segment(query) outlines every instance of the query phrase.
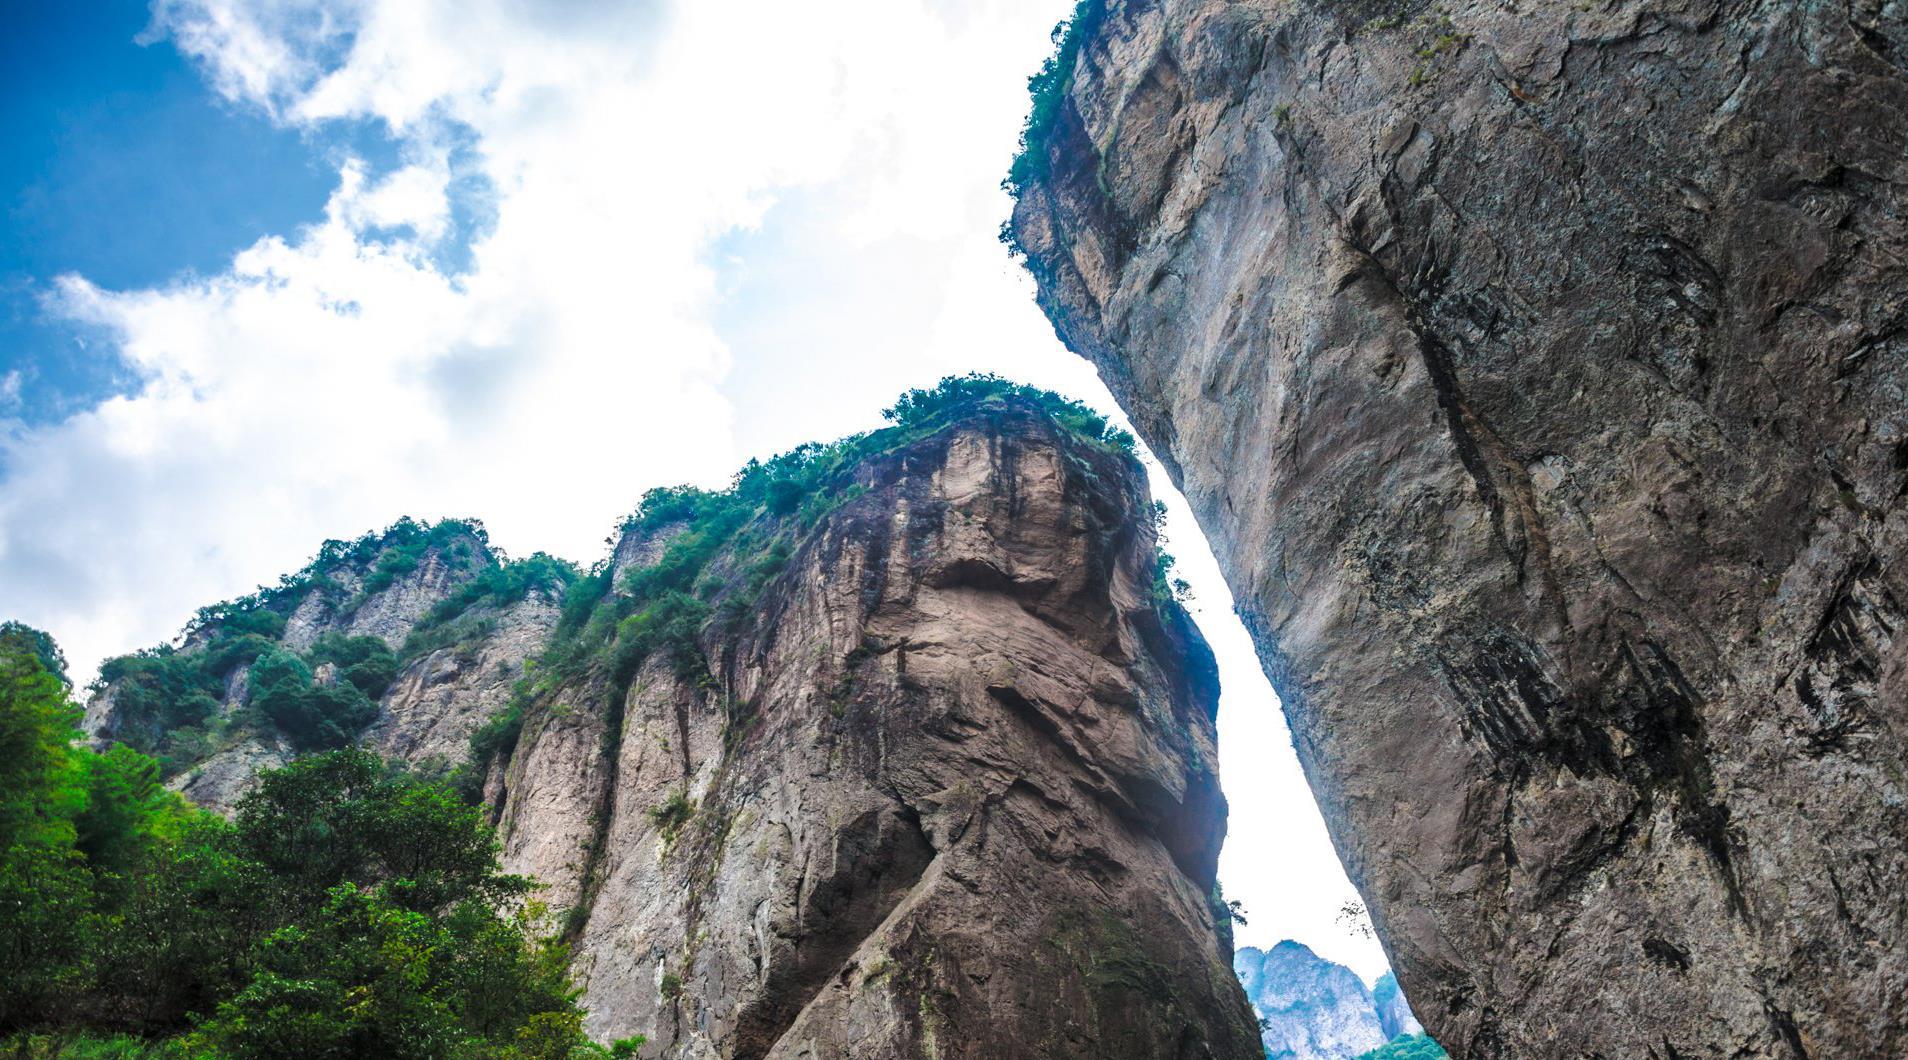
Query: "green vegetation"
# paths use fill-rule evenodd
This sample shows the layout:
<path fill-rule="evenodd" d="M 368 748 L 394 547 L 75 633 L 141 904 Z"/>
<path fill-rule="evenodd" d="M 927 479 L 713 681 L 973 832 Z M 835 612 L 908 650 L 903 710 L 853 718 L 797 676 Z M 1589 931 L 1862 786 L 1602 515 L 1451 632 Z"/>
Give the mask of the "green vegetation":
<path fill-rule="evenodd" d="M 380 697 L 398 673 L 398 659 L 381 638 L 370 636 L 348 636 L 334 631 L 320 636 L 304 656 L 314 667 L 327 664 L 337 667 L 340 679 L 371 698 Z"/>
<path fill-rule="evenodd" d="M 564 948 L 546 936 L 531 881 L 499 872 L 496 836 L 446 784 L 390 772 L 376 756 L 352 749 L 319 754 L 265 775 L 231 822 L 192 809 L 160 786 L 158 764 L 125 745 L 97 755 L 76 744 L 76 710 L 27 637 L 0 633 L 0 968 L 0 1048 L 19 1056 L 248 1058 L 307 1057 L 485 1058 L 491 1060 L 634 1055 L 636 1041 L 598 1047 L 585 1040 Z M 347 641 L 327 647 L 327 661 L 350 669 L 376 656 Z"/>
<path fill-rule="evenodd" d="M 689 801 L 682 792 L 673 792 L 663 804 L 652 808 L 649 812 L 650 819 L 658 828 L 665 839 L 673 839 L 694 815 L 696 805 Z"/>
<path fill-rule="evenodd" d="M 1175 574 L 1176 558 L 1165 550 L 1166 539 L 1165 530 L 1166 508 L 1164 503 L 1156 500 L 1152 505 L 1151 513 L 1155 532 L 1155 555 L 1151 593 L 1155 603 L 1162 606 L 1170 602 L 1186 603 L 1191 601 L 1191 584 Z"/>
<path fill-rule="evenodd" d="M 1455 30 L 1448 16 L 1440 16 L 1427 33 L 1428 39 L 1414 51 L 1418 61 L 1408 82 L 1414 87 L 1424 84 L 1430 77 L 1434 66 L 1442 56 L 1460 49 L 1469 44 L 1471 37 Z"/>
<path fill-rule="evenodd" d="M 275 640 L 282 632 L 283 620 L 314 590 L 347 611 L 369 595 L 390 585 L 400 573 L 416 569 L 425 553 L 432 547 L 442 547 L 455 561 L 473 557 L 472 540 L 481 548 L 488 548 L 488 534 L 478 520 L 444 520 L 433 524 L 403 517 L 382 531 L 370 533 L 350 542 L 333 539 L 325 541 L 314 558 L 300 571 L 281 577 L 279 584 L 234 600 L 200 609 L 188 629 L 189 634 L 208 633 L 216 637 L 254 632 Z M 356 597 L 346 601 L 346 587 L 334 577 L 343 569 L 370 570 Z M 277 616 L 275 629 L 246 628 L 248 622 L 273 623 L 261 612 Z"/>
<path fill-rule="evenodd" d="M 1107 451 L 1132 458 L 1137 446 L 1131 434 L 1109 423 L 1106 418 L 1083 403 L 1031 386 L 1015 383 L 992 374 L 976 373 L 942 379 L 934 388 L 909 390 L 882 415 L 902 431 L 936 429 L 957 416 L 988 406 L 1014 401 L 1029 405 L 1078 438 Z M 883 432 L 877 432 L 864 438 L 876 438 Z"/>
<path fill-rule="evenodd" d="M 732 632 L 755 613 L 761 597 L 788 566 L 803 540 L 828 514 L 866 492 L 853 476 L 866 460 L 931 435 L 964 416 L 1003 411 L 1011 405 L 1029 407 L 1081 442 L 1122 459 L 1135 459 L 1134 438 L 1083 403 L 986 373 L 942 379 L 935 387 L 909 391 L 883 413 L 890 426 L 827 444 L 807 443 L 766 461 L 749 461 L 723 491 L 683 486 L 652 489 L 618 530 L 670 534 L 660 556 L 651 564 L 629 571 L 617 585 L 609 560 L 569 581 L 560 618 L 548 647 L 513 691 L 512 705 L 472 736 L 471 765 L 458 776 L 462 788 L 474 797 L 489 762 L 514 746 L 535 706 L 569 683 L 600 677 L 606 702 L 620 703 L 644 663 L 660 654 L 682 680 L 712 682 L 701 645 L 712 627 Z"/>
<path fill-rule="evenodd" d="M 44 632 L 17 621 L 0 622 L 0 645 L 33 654 L 43 668 L 63 685 L 71 686 L 65 658 L 52 637 Z"/>
<path fill-rule="evenodd" d="M 1358 1060 L 1448 1060 L 1448 1054 L 1426 1034 L 1418 1034 L 1398 1038 L 1377 1049 L 1361 1054 Z"/>
<path fill-rule="evenodd" d="M 425 614 L 408 636 L 399 656 L 407 661 L 447 647 L 454 647 L 479 641 L 490 632 L 489 622 L 470 613 L 481 605 L 493 611 L 505 609 L 527 598 L 534 590 L 559 600 L 579 575 L 575 565 L 539 551 L 526 559 L 505 561 L 487 568 Z"/>
<path fill-rule="evenodd" d="M 271 723 L 299 750 L 337 748 L 352 740 L 376 715 L 375 701 L 396 674 L 397 658 L 379 638 L 326 634 L 302 655 L 283 650 L 275 639 L 284 622 L 270 612 L 252 611 L 238 621 L 209 632 L 209 641 L 197 651 L 166 646 L 106 661 L 99 679 L 115 688 L 115 740 L 159 759 L 164 775 L 175 774 L 203 757 L 212 741 L 224 733 L 262 719 Z M 232 718 L 218 717 L 230 674 L 248 664 L 249 709 Z M 337 669 L 336 683 L 316 682 L 313 671 L 329 663 Z"/>
<path fill-rule="evenodd" d="M 1023 129 L 1018 152 L 1002 185 L 1016 197 L 1029 185 L 1047 176 L 1050 170 L 1048 143 L 1060 119 L 1084 42 L 1096 32 L 1105 18 L 1105 0 L 1079 0 L 1070 18 L 1056 26 L 1052 34 L 1055 51 L 1029 79 L 1030 109 Z"/>
<path fill-rule="evenodd" d="M 359 588 L 358 601 L 386 589 L 400 577 L 416 570 L 429 550 L 442 549 L 452 563 L 464 563 L 476 557 L 470 543 L 473 539 L 481 546 L 488 546 L 488 537 L 481 524 L 474 520 L 444 520 L 434 524 L 417 522 L 405 516 L 375 537 L 375 545 L 367 547 L 364 539 L 348 548 L 341 558 L 344 563 L 370 564 L 370 571 Z"/>
<path fill-rule="evenodd" d="M 158 758 L 168 776 L 179 771 L 194 758 L 218 712 L 225 681 L 217 667 L 226 660 L 223 652 L 215 659 L 213 652 L 182 652 L 168 645 L 105 661 L 100 671 L 100 682 L 114 685 L 114 739 Z"/>
<path fill-rule="evenodd" d="M 98 685 L 114 688 L 113 739 L 158 759 L 162 776 L 172 776 L 203 759 L 238 732 L 270 723 L 298 750 L 331 749 L 351 742 L 376 715 L 375 701 L 394 679 L 403 660 L 378 638 L 325 634 L 304 653 L 291 653 L 280 644 L 289 615 L 315 591 L 345 613 L 419 564 L 431 549 L 440 549 L 453 562 L 471 562 L 489 547 L 481 524 L 466 519 L 424 524 L 407 518 L 352 542 L 326 541 L 310 564 L 271 588 L 199 611 L 188 628 L 185 647 L 164 646 L 105 661 Z M 426 639 L 482 599 L 518 599 L 536 584 L 562 583 L 574 574 L 558 561 L 539 555 L 515 564 L 491 564 L 419 627 Z M 238 710 L 220 714 L 233 674 L 248 667 L 248 701 Z M 358 593 L 348 602 L 340 573 L 366 571 Z M 336 681 L 315 679 L 326 665 L 336 669 Z"/>
<path fill-rule="evenodd" d="M 345 746 L 376 718 L 377 706 L 373 696 L 381 694 L 395 672 L 395 657 L 380 639 L 370 637 L 329 640 L 335 633 L 322 639 L 304 656 L 272 648 L 258 658 L 249 671 L 250 706 L 258 715 L 270 721 L 298 751 L 327 750 Z M 318 682 L 313 672 L 317 665 L 336 663 L 340 657 L 360 661 L 338 666 L 338 680 L 331 683 Z"/>

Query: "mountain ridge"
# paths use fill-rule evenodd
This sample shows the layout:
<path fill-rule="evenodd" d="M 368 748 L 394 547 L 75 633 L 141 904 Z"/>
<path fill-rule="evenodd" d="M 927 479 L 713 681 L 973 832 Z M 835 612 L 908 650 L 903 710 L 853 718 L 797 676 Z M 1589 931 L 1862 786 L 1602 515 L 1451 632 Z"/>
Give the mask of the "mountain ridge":
<path fill-rule="evenodd" d="M 1319 956 L 1306 945 L 1287 938 L 1267 949 L 1247 945 L 1234 951 L 1234 969 L 1258 1017 L 1267 1060 L 1356 1060 L 1394 1041 L 1423 1031 L 1405 1004 L 1389 969 L 1379 977 L 1376 985 L 1391 984 L 1383 1006 L 1376 998 L 1377 991 L 1349 968 Z"/>
<path fill-rule="evenodd" d="M 1213 770 L 1217 674 L 1209 651 L 1172 591 L 1141 469 L 1118 433 L 1082 407 L 997 381 L 969 380 L 904 397 L 893 428 L 746 467 L 729 491 L 654 490 L 624 526 L 608 558 L 586 572 L 557 564 L 539 577 L 491 554 L 471 523 L 404 524 L 393 539 L 328 546 L 317 564 L 273 590 L 206 611 L 178 647 L 147 653 L 100 685 L 91 714 L 96 735 L 134 734 L 133 708 L 177 684 L 207 737 L 172 741 L 174 783 L 215 806 L 240 798 L 261 751 L 292 758 L 374 704 L 358 735 L 410 769 L 451 773 L 498 826 L 503 868 L 542 880 L 586 994 L 593 1037 L 648 1036 L 643 1056 L 988 1056 L 1032 1048 L 1040 1055 L 1169 1055 L 1183 1040 L 1235 1060 L 1258 1054 L 1248 1007 L 1227 966 L 1229 916 L 1213 885 L 1225 808 Z"/>

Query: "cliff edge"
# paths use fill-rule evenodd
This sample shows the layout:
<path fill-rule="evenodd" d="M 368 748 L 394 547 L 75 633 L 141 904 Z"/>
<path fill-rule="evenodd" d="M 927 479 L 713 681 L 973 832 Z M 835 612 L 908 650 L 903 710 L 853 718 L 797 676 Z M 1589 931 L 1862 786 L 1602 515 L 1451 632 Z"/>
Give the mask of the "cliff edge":
<path fill-rule="evenodd" d="M 1908 728 L 1904 723 L 1908 442 L 1907 26 L 1898 5 L 1635 0 L 1595 4 L 1090 0 L 1041 79 L 1011 229 L 1061 337 L 1094 363 L 1186 494 L 1213 543 L 1284 707 L 1341 858 L 1365 898 L 1418 1018 L 1455 1056 L 1870 1056 L 1907 1052 Z"/>
<path fill-rule="evenodd" d="M 1214 882 L 1226 814 L 1215 767 L 1216 665 L 1164 576 L 1144 474 L 1126 436 L 1080 405 L 985 378 L 911 393 L 883 430 L 749 464 L 727 490 L 657 489 L 622 527 L 611 555 L 586 572 L 543 556 L 504 561 L 473 522 L 403 523 L 354 543 L 329 542 L 312 565 L 272 589 L 203 611 L 178 644 L 108 662 L 89 709 L 89 731 L 153 751 L 189 798 L 226 811 L 251 787 L 255 770 L 309 751 L 361 742 L 414 771 L 450 771 L 496 822 L 505 869 L 536 877 L 570 952 L 596 1038 L 647 1035 L 643 1058 L 1125 1058 L 1258 1060 L 1252 1012 L 1230 970 L 1230 917 Z"/>

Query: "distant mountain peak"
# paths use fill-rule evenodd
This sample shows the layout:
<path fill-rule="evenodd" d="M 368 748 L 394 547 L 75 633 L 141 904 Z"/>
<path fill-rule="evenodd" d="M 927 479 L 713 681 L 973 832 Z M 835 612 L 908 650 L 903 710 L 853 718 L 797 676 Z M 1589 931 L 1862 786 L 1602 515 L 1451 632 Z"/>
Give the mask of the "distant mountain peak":
<path fill-rule="evenodd" d="M 1234 968 L 1260 1020 L 1267 1060 L 1351 1060 L 1378 1048 L 1397 1037 L 1422 1030 L 1408 1008 L 1394 978 L 1388 971 L 1372 989 L 1349 968 L 1320 957 L 1306 944 L 1288 938 L 1267 949 L 1247 946 L 1235 951 Z"/>

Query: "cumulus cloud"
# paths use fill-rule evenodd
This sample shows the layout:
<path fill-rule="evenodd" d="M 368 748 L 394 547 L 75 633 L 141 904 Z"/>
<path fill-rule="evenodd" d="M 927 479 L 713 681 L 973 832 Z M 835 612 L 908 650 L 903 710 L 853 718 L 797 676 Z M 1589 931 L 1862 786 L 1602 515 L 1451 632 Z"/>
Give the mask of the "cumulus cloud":
<path fill-rule="evenodd" d="M 334 148 L 368 123 L 392 138 L 396 162 L 344 161 L 321 218 L 243 249 L 223 271 L 144 290 L 107 290 L 79 275 L 55 280 L 47 309 L 121 356 L 136 388 L 43 427 L 17 419 L 21 372 L 0 376 L 0 612 L 52 630 L 82 674 L 104 656 L 164 640 L 200 605 L 247 591 L 299 565 L 325 537 L 350 537 L 399 517 L 481 516 L 504 547 L 595 559 L 605 531 L 649 485 L 721 481 L 744 457 L 868 426 L 899 389 L 974 368 L 998 371 L 1113 407 L 1089 366 L 1058 347 L 1024 277 L 993 239 L 1009 205 L 999 188 L 1026 104 L 1024 81 L 1050 48 L 1046 33 L 1072 0 L 348 0 L 154 0 L 148 43 L 174 46 L 198 63 L 210 90 Z M 1369 973 L 1383 962 L 1370 940 L 1329 939 L 1331 914 L 1349 894 L 1305 793 L 1272 699 L 1182 504 L 1171 498 L 1178 543 L 1226 668 L 1228 746 L 1250 748 L 1229 784 L 1237 813 L 1225 868 L 1229 887 L 1254 907 L 1254 942 L 1296 933 Z"/>
<path fill-rule="evenodd" d="M 649 485 L 719 480 L 748 453 L 858 426 L 902 383 L 967 365 L 953 343 L 928 353 L 950 301 L 975 285 L 949 264 L 975 255 L 1006 206 L 995 187 L 1024 104 L 1021 86 L 1065 0 L 848 0 L 824 9 L 754 0 L 611 3 L 571 0 L 158 0 L 148 39 L 168 41 L 198 62 L 212 90 L 315 138 L 371 122 L 396 143 L 396 165 L 346 160 L 321 220 L 242 250 L 225 271 L 150 289 L 106 290 L 80 275 L 57 278 L 48 310 L 114 347 L 139 382 L 134 390 L 46 427 L 0 424 L 0 586 L 9 611 L 53 628 L 79 666 L 166 637 L 196 605 L 243 591 L 297 565 L 326 536 L 351 536 L 400 516 L 479 515 L 505 547 L 594 558 L 605 527 Z M 815 332 L 778 343 L 767 291 L 756 308 L 729 305 L 721 288 L 739 270 L 786 276 L 781 299 L 813 297 Z M 990 247 L 979 269 L 1043 360 L 1079 380 L 1091 377 L 1056 348 L 1005 257 Z M 855 323 L 863 290 L 820 281 L 855 272 L 915 310 L 889 334 Z M 783 374 L 822 398 L 799 406 L 732 377 L 739 340 L 750 378 Z M 738 263 L 720 243 L 760 232 L 771 222 L 813 241 L 765 238 Z M 964 331 L 985 305 L 948 318 Z M 876 278 L 858 264 L 873 256 L 889 267 Z"/>

